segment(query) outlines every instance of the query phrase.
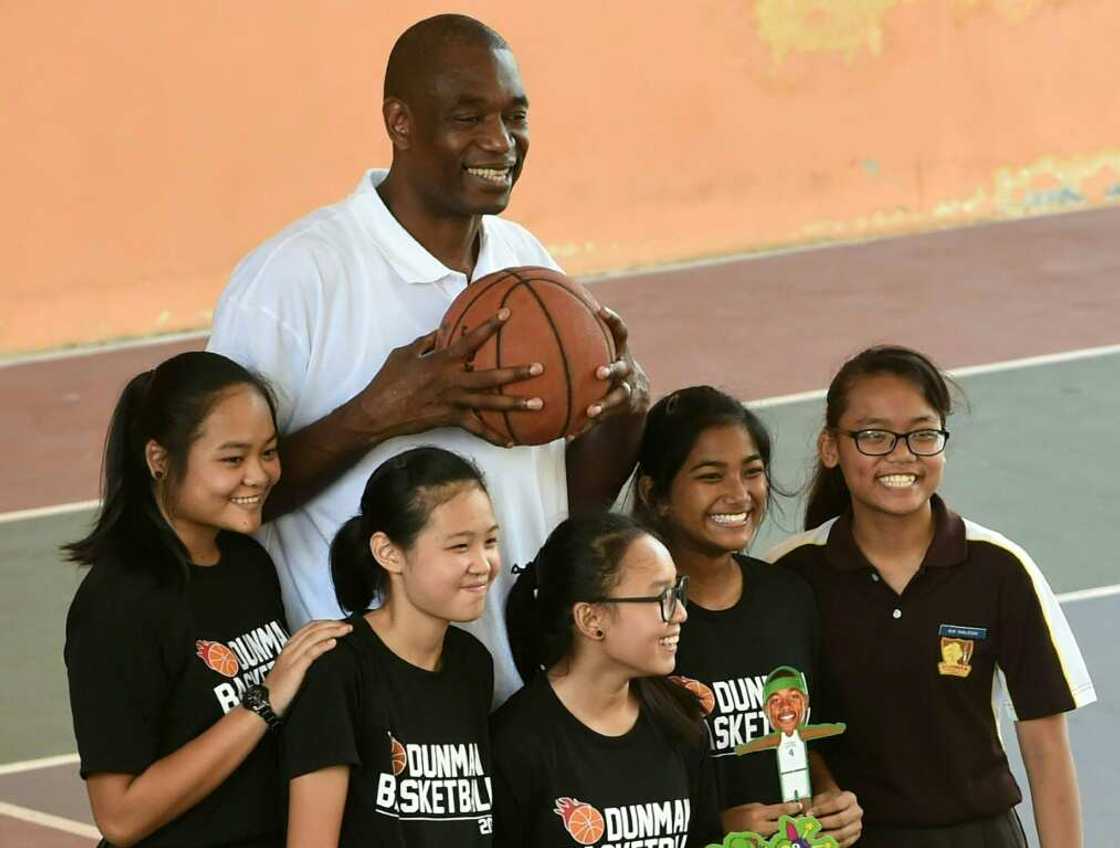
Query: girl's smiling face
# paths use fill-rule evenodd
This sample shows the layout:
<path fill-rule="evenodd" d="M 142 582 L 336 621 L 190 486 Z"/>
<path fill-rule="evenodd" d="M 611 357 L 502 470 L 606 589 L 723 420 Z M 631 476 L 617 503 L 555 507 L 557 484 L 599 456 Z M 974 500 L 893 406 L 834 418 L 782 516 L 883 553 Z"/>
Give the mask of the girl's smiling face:
<path fill-rule="evenodd" d="M 759 450 L 746 427 L 738 423 L 707 428 L 700 434 L 685 461 L 673 479 L 666 501 L 657 507 L 675 546 L 684 545 L 711 556 L 717 556 L 744 549 L 750 544 L 765 513 L 768 495 L 768 486 L 765 466 Z"/>
<path fill-rule="evenodd" d="M 452 484 L 452 494 L 433 508 L 422 530 L 407 550 L 397 549 L 387 568 L 398 573 L 399 581 L 394 585 L 393 601 L 408 605 L 430 618 L 444 621 L 465 622 L 477 619 L 484 612 L 488 587 L 501 569 L 498 526 L 489 496 L 478 484 L 472 482 Z M 385 559 L 385 544 L 392 546 L 383 533 L 375 533 L 371 540 L 371 550 L 378 559 Z"/>
<path fill-rule="evenodd" d="M 161 487 L 160 498 L 170 523 L 193 556 L 205 550 L 220 529 L 249 534 L 260 527 L 264 502 L 280 476 L 280 463 L 277 451 L 277 432 L 268 403 L 256 388 L 242 384 L 224 391 L 203 422 L 190 448 L 182 474 L 172 483 L 168 480 L 166 452 L 153 441 L 148 446 L 149 465 L 169 491 Z"/>
<path fill-rule="evenodd" d="M 858 450 L 849 432 L 866 429 L 879 429 L 902 433 L 923 429 L 940 429 L 945 422 L 912 381 L 890 374 L 861 377 L 848 390 L 846 408 L 839 418 L 836 429 L 823 431 L 818 442 L 821 461 L 828 468 L 840 468 L 852 498 L 853 509 L 857 515 L 862 511 L 899 516 L 908 515 L 925 508 L 940 484 L 945 464 L 945 454 L 918 456 L 912 453 L 905 439 L 899 439 L 891 453 L 881 456 L 867 456 Z"/>
<path fill-rule="evenodd" d="M 681 625 L 688 618 L 684 604 L 677 603 L 669 621 L 664 620 L 659 603 L 650 602 L 608 604 L 603 626 L 602 648 L 604 652 L 614 663 L 631 671 L 634 677 L 669 674 L 674 668 Z M 630 544 L 619 566 L 618 583 L 608 592 L 608 597 L 653 597 L 673 587 L 678 576 L 670 552 L 652 536 L 643 534 Z"/>

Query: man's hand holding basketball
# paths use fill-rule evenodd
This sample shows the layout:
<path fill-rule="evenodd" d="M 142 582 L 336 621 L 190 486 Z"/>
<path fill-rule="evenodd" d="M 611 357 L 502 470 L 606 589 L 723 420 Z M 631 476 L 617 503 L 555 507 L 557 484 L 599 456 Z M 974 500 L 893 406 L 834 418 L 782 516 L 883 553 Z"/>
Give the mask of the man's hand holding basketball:
<path fill-rule="evenodd" d="M 609 508 L 633 469 L 649 404 L 649 382 L 644 371 L 632 356 L 628 346 L 628 330 L 621 317 L 607 307 L 600 307 L 599 316 L 609 327 L 614 339 L 617 357 L 614 362 L 597 370 L 596 378 L 609 384 L 607 395 L 587 408 L 588 421 L 579 433 L 569 438 L 566 458 L 569 510 L 574 513 L 590 509 Z"/>
<path fill-rule="evenodd" d="M 618 358 L 608 366 L 601 367 L 595 375 L 599 379 L 610 383 L 610 389 L 602 400 L 588 407 L 589 424 L 587 429 L 610 416 L 625 413 L 643 415 L 649 409 L 649 381 L 644 371 L 634 358 L 628 347 L 628 329 L 620 316 L 608 307 L 600 307 L 599 315 L 608 326 L 614 338 Z"/>
<path fill-rule="evenodd" d="M 486 425 L 475 410 L 540 410 L 543 404 L 541 398 L 501 394 L 495 389 L 542 374 L 543 366 L 539 363 L 473 371 L 469 365 L 473 355 L 509 319 L 510 311 L 507 307 L 442 350 L 435 349 L 436 332 L 429 333 L 404 346 L 395 349 L 367 387 L 355 398 L 360 415 L 358 426 L 367 431 L 376 442 L 395 436 L 421 432 L 443 426 L 457 426 L 496 445 L 510 447 L 510 441 Z"/>

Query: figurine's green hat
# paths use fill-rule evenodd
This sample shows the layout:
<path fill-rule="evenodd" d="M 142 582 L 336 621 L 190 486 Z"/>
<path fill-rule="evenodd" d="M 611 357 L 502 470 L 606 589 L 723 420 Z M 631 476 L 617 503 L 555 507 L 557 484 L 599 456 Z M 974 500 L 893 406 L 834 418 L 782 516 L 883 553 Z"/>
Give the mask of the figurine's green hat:
<path fill-rule="evenodd" d="M 764 684 L 764 704 L 776 692 L 782 689 L 791 688 L 797 689 L 808 696 L 807 685 L 803 673 L 790 666 L 780 666 L 769 673 Z"/>

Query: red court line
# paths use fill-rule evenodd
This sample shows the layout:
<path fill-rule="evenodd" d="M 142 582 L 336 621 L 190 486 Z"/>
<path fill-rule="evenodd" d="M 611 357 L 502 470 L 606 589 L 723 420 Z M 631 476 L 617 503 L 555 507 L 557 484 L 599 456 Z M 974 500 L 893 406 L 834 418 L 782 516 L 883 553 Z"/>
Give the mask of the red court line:
<path fill-rule="evenodd" d="M 947 368 L 1120 343 L 1120 245 L 1120 208 L 1049 217 L 609 278 L 593 283 L 594 294 L 628 320 L 634 351 L 650 375 L 657 395 L 679 386 L 708 381 L 746 399 L 804 391 L 825 385 L 841 359 L 866 345 L 888 340 L 927 350 Z M 180 350 L 202 347 L 201 339 L 0 367 L 0 435 L 9 461 L 0 486 L 0 513 L 96 498 L 101 441 L 114 398 L 130 375 Z"/>

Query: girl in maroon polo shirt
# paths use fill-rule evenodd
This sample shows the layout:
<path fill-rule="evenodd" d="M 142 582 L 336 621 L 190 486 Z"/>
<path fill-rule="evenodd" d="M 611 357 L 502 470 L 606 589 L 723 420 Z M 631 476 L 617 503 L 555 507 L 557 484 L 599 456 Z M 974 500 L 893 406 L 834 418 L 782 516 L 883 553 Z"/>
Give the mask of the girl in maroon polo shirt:
<path fill-rule="evenodd" d="M 1026 552 L 1003 536 L 953 514 L 936 494 L 943 473 L 952 395 L 944 377 L 925 355 L 901 347 L 874 347 L 845 363 L 828 390 L 826 421 L 818 439 L 819 463 L 806 511 L 806 532 L 776 548 L 767 558 L 800 572 L 816 590 L 821 626 L 820 702 L 829 718 L 847 721 L 848 731 L 824 749 L 837 780 L 857 793 L 865 812 L 861 846 L 985 846 L 1026 846 L 1014 808 L 1021 799 L 998 737 L 995 695 L 1005 679 L 1018 719 L 1016 729 L 1033 792 L 1038 835 L 1043 846 L 1081 845 L 1079 797 L 1064 713 L 1096 698 L 1073 635 L 1043 575 Z"/>

